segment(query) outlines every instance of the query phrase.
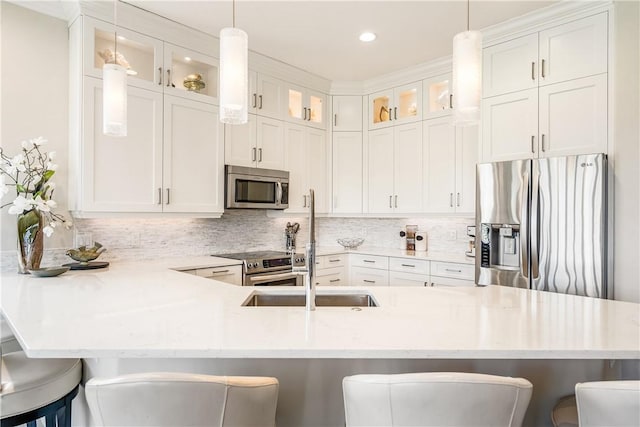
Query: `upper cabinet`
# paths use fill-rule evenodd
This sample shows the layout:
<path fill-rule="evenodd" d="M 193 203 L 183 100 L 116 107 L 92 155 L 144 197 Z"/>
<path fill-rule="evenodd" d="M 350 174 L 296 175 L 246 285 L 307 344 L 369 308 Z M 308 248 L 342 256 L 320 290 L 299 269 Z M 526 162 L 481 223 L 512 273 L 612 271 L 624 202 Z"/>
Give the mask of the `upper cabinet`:
<path fill-rule="evenodd" d="M 423 93 L 423 119 L 429 119 L 443 116 L 451 114 L 453 107 L 453 94 L 451 93 L 452 81 L 452 73 L 441 75 L 427 79 L 422 81 Z"/>
<path fill-rule="evenodd" d="M 218 104 L 218 60 L 210 56 L 174 45 L 130 30 L 118 28 L 116 37 L 113 25 L 88 17 L 84 17 L 84 74 L 93 77 L 102 78 L 102 68 L 106 61 L 112 61 L 116 42 L 118 53 L 117 61 L 127 69 L 128 85 L 183 97 L 198 101 Z"/>
<path fill-rule="evenodd" d="M 607 72 L 608 38 L 607 12 L 595 15 L 502 43 L 487 47 L 483 51 L 483 97 L 494 96 Z"/>
<path fill-rule="evenodd" d="M 344 96 L 332 96 L 333 118 L 333 131 L 362 131 L 362 116 L 363 108 L 361 96 L 351 96 L 348 95 Z"/>
<path fill-rule="evenodd" d="M 369 129 L 379 128 L 394 125 L 398 123 L 414 122 L 422 120 L 422 82 L 417 82 L 410 84 L 401 86 L 369 95 Z"/>
<path fill-rule="evenodd" d="M 288 107 L 285 117 L 287 121 L 304 124 L 310 126 L 323 129 L 326 128 L 326 95 L 297 86 L 289 85 L 286 88 L 286 98 Z"/>
<path fill-rule="evenodd" d="M 248 123 L 240 125 L 225 125 L 225 164 L 280 170 L 284 168 L 284 152 L 285 148 L 284 137 L 284 121 L 248 114 Z"/>
<path fill-rule="evenodd" d="M 260 116 L 268 117 L 276 119 L 282 119 L 284 114 L 285 106 L 285 98 L 284 93 L 285 83 L 279 79 L 263 74 L 250 71 L 249 76 L 249 111 Z"/>

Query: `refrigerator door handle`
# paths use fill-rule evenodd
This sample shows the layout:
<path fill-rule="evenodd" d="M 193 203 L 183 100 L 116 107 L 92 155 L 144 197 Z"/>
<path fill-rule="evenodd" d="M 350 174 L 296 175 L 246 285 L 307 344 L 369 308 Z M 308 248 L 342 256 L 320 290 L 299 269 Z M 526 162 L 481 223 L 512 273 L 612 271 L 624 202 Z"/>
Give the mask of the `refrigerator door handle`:
<path fill-rule="evenodd" d="M 531 232 L 530 236 L 531 244 L 531 274 L 533 279 L 539 278 L 539 256 L 538 245 L 539 241 L 538 237 L 540 222 L 538 208 L 539 210 L 539 183 L 540 177 L 538 171 L 534 171 L 532 181 L 531 210 Z"/>
<path fill-rule="evenodd" d="M 521 273 L 524 278 L 529 278 L 528 251 L 527 245 L 528 239 L 529 218 L 527 210 L 529 195 L 529 173 L 523 173 L 523 194 L 521 200 L 521 223 L 520 232 L 521 254 Z"/>

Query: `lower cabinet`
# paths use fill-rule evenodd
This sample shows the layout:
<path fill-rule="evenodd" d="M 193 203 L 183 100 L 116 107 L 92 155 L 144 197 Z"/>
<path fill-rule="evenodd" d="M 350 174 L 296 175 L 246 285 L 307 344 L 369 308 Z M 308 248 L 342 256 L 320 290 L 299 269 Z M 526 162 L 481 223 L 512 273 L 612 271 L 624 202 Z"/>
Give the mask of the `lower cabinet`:
<path fill-rule="evenodd" d="M 343 286 L 348 285 L 347 280 L 347 275 L 346 271 L 347 267 L 347 254 L 340 254 L 338 255 L 334 255 L 318 256 L 316 259 L 316 269 L 315 271 L 316 285 L 321 286 Z"/>
<path fill-rule="evenodd" d="M 429 275 L 413 273 L 400 272 L 394 271 L 389 271 L 389 286 L 428 286 L 429 282 Z"/>
<path fill-rule="evenodd" d="M 242 265 L 234 265 L 232 266 L 224 266 L 198 269 L 184 270 L 182 272 L 195 275 L 204 278 L 217 280 L 242 287 Z"/>
<path fill-rule="evenodd" d="M 418 259 L 403 258 L 389 257 L 389 286 L 427 286 L 429 282 L 430 261 Z"/>
<path fill-rule="evenodd" d="M 362 267 L 352 267 L 351 270 L 350 281 L 350 285 L 355 286 L 389 286 L 389 273 L 387 269 L 381 269 Z"/>
<path fill-rule="evenodd" d="M 431 286 L 475 286 L 475 266 L 472 264 L 463 264 L 446 262 L 432 261 L 431 264 Z"/>

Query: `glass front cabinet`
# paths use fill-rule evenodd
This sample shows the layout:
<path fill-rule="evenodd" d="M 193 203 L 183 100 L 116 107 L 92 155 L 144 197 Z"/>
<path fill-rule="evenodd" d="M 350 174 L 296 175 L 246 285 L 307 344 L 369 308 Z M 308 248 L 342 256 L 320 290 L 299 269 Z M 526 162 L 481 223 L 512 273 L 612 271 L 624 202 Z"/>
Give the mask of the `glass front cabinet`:
<path fill-rule="evenodd" d="M 305 88 L 289 85 L 286 88 L 286 94 L 287 106 L 286 119 L 291 122 L 305 122 L 306 125 L 323 129 L 326 128 L 326 95 L 316 92 L 311 91 Z"/>
<path fill-rule="evenodd" d="M 116 35 L 112 24 L 84 16 L 84 75 L 102 78 L 102 69 L 105 63 L 115 61 L 127 69 L 128 85 L 214 104 L 218 104 L 218 60 L 210 56 L 170 44 L 154 38 L 123 28 L 118 28 Z"/>
<path fill-rule="evenodd" d="M 403 123 L 419 121 L 422 119 L 422 84 L 420 81 L 410 84 L 383 91 L 369 95 L 369 129 L 389 126 L 399 123 Z"/>
<path fill-rule="evenodd" d="M 429 119 L 439 117 L 451 114 L 454 100 L 451 91 L 452 73 L 433 77 L 423 81 L 423 119 Z"/>

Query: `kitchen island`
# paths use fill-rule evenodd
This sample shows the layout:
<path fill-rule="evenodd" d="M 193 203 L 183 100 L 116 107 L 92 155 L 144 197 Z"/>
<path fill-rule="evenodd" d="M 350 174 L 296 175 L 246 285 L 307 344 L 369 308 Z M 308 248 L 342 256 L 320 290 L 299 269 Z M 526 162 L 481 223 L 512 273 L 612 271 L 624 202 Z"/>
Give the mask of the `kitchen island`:
<path fill-rule="evenodd" d="M 175 270 L 229 264 L 229 260 L 207 257 L 114 264 L 108 270 L 72 271 L 54 279 L 10 274 L 2 275 L 1 308 L 28 357 L 79 357 L 85 359 L 85 377 L 154 370 L 170 370 L 235 375 L 271 375 L 279 378 L 281 385 L 277 425 L 340 425 L 342 421 L 341 377 L 354 373 L 375 372 L 383 373 L 428 370 L 473 371 L 526 377 L 534 383 L 534 397 L 526 420 L 529 425 L 549 423 L 545 417 L 555 398 L 570 391 L 574 382 L 619 377 L 619 363 L 604 362 L 615 359 L 636 362 L 640 357 L 640 305 L 636 304 L 494 286 L 484 287 L 374 287 L 364 290 L 373 296 L 380 307 L 320 307 L 314 312 L 306 312 L 303 307 L 241 307 L 255 289 L 236 286 L 183 273 Z M 320 288 L 318 292 L 350 292 L 354 288 Z M 290 293 L 292 289 L 271 288 L 266 291 Z"/>

